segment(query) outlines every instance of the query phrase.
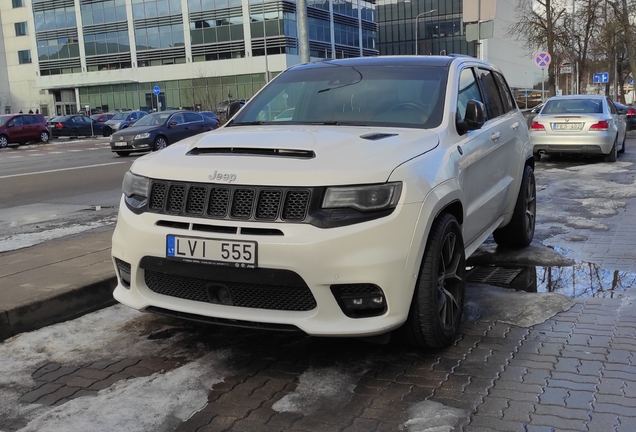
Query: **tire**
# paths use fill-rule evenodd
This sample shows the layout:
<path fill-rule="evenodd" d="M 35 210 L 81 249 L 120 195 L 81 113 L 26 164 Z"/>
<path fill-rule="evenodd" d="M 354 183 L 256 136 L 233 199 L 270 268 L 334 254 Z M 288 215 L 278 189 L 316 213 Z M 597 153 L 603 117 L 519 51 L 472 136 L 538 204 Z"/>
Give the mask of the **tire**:
<path fill-rule="evenodd" d="M 50 136 L 48 132 L 44 131 L 40 133 L 40 142 L 47 143 L 49 140 Z"/>
<path fill-rule="evenodd" d="M 617 141 L 618 137 L 617 137 L 612 148 L 608 154 L 604 156 L 604 161 L 607 162 L 616 162 L 617 160 Z"/>
<path fill-rule="evenodd" d="M 165 137 L 161 136 L 158 136 L 155 140 L 154 142 L 153 151 L 157 151 L 167 147 L 168 143 Z"/>
<path fill-rule="evenodd" d="M 511 221 L 505 226 L 494 231 L 493 236 L 495 241 L 499 246 L 519 248 L 527 246 L 531 243 L 534 236 L 536 216 L 536 186 L 533 168 L 527 165 L 524 169 L 523 176 L 513 215 Z"/>
<path fill-rule="evenodd" d="M 110 137 L 108 136 L 112 135 L 112 129 L 109 127 L 104 127 L 103 130 L 103 137 Z"/>
<path fill-rule="evenodd" d="M 625 152 L 626 138 L 626 132 L 625 134 L 622 143 L 621 149 L 617 151 L 617 153 L 622 154 Z"/>
<path fill-rule="evenodd" d="M 2 135 L 0 135 L 0 148 L 7 148 L 8 146 L 8 141 L 6 136 Z"/>
<path fill-rule="evenodd" d="M 70 137 L 75 138 L 77 138 L 79 136 L 79 132 L 78 129 L 72 129 L 70 132 Z"/>
<path fill-rule="evenodd" d="M 433 224 L 426 246 L 413 298 L 406 323 L 399 329 L 401 338 L 409 344 L 427 348 L 442 348 L 451 345 L 454 341 L 459 328 L 463 309 L 465 286 L 465 254 L 461 228 L 455 217 L 449 214 L 442 214 Z"/>
<path fill-rule="evenodd" d="M 117 151 L 116 154 L 121 157 L 125 157 L 130 156 L 131 152 L 121 151 Z"/>

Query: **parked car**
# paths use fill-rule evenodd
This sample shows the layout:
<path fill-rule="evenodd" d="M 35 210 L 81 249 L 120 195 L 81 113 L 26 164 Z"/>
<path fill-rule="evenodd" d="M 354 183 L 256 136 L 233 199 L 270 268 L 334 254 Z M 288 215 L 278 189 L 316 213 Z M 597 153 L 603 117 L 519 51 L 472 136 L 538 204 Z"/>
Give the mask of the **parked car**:
<path fill-rule="evenodd" d="M 218 117 L 214 112 L 210 111 L 200 111 L 199 113 L 207 117 L 216 122 L 216 126 L 214 126 L 214 129 L 218 128 L 219 124 L 219 120 Z"/>
<path fill-rule="evenodd" d="M 147 114 L 145 111 L 120 111 L 115 113 L 113 117 L 104 124 L 109 126 L 113 132 L 129 127 Z"/>
<path fill-rule="evenodd" d="M 530 136 L 536 160 L 544 154 L 576 154 L 599 155 L 603 156 L 605 161 L 614 163 L 617 159 L 617 153 L 625 152 L 626 123 L 620 116 L 615 104 L 605 96 L 599 95 L 571 95 L 567 96 L 555 96 L 549 99 L 541 111 L 533 120 L 530 130 Z"/>
<path fill-rule="evenodd" d="M 532 108 L 528 109 L 521 110 L 522 113 L 526 121 L 527 127 L 530 128 L 534 119 L 539 113 L 545 104 L 545 102 L 539 104 Z"/>
<path fill-rule="evenodd" d="M 212 130 L 218 125 L 218 121 L 213 120 L 196 112 L 180 110 L 174 111 L 163 111 L 150 114 L 137 121 L 133 126 L 114 133 L 110 139 L 111 150 L 121 156 L 127 156 L 134 152 L 143 152 L 160 150 L 183 139 Z"/>
<path fill-rule="evenodd" d="M 44 116 L 40 114 L 9 114 L 7 115 L 0 115 L 0 148 L 5 148 L 12 144 L 23 144 L 27 142 L 34 141 L 48 142 L 50 137 L 50 133 Z"/>
<path fill-rule="evenodd" d="M 98 122 L 89 117 L 81 115 L 65 115 L 52 118 L 48 123 L 51 134 L 54 137 L 69 136 L 67 137 L 90 136 L 97 135 L 104 136 L 109 136 L 111 133 L 111 129 L 104 123 Z"/>
<path fill-rule="evenodd" d="M 463 309 L 466 260 L 492 233 L 497 244 L 513 247 L 527 246 L 533 239 L 536 203 L 533 155 L 523 117 L 501 72 L 490 64 L 468 56 L 391 56 L 333 60 L 293 66 L 275 77 L 228 122 L 213 133 L 202 134 L 135 161 L 124 177 L 122 201 L 111 250 L 118 280 L 114 296 L 120 302 L 136 309 L 209 322 L 260 328 L 299 330 L 318 336 L 376 336 L 396 331 L 407 342 L 426 347 L 445 347 L 455 342 Z M 286 108 L 286 102 L 296 103 L 290 120 L 272 120 Z"/>
<path fill-rule="evenodd" d="M 109 120 L 114 116 L 114 113 L 104 113 L 100 114 L 95 114 L 91 116 L 90 117 L 94 120 L 100 123 L 104 123 Z"/>
<path fill-rule="evenodd" d="M 620 116 L 623 118 L 626 123 L 626 130 L 631 131 L 636 129 L 636 108 L 630 105 L 625 105 L 614 101 L 615 106 L 616 106 Z"/>

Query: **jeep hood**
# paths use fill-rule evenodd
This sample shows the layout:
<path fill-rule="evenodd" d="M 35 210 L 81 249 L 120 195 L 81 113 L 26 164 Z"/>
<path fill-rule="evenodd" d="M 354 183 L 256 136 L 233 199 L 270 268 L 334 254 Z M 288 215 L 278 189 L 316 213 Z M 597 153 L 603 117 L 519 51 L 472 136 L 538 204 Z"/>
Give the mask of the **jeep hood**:
<path fill-rule="evenodd" d="M 140 158 L 133 165 L 131 170 L 135 173 L 153 178 L 199 182 L 211 182 L 226 183 L 230 177 L 233 184 L 282 186 L 287 185 L 312 186 L 382 182 L 387 181 L 392 171 L 401 164 L 433 149 L 438 145 L 439 139 L 437 132 L 421 129 L 336 126 L 269 126 L 254 126 L 225 127 L 212 132 L 201 134 Z M 213 181 L 214 173 L 228 176 Z"/>

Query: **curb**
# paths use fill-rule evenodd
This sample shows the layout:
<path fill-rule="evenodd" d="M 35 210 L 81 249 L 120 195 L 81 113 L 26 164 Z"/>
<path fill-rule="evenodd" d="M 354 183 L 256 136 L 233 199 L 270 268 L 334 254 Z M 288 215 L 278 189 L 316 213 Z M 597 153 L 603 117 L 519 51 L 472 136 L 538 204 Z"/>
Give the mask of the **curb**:
<path fill-rule="evenodd" d="M 113 292 L 117 284 L 117 280 L 115 276 L 64 292 L 58 295 L 8 310 L 0 312 L 0 342 L 20 333 L 36 330 L 54 324 L 60 323 L 112 305 L 116 303 L 113 297 Z"/>

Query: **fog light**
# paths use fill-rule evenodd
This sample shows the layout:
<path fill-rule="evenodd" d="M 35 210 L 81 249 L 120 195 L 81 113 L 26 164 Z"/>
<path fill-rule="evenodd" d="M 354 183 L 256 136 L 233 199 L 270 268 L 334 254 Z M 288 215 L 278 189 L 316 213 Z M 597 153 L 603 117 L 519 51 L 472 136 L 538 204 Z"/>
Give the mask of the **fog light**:
<path fill-rule="evenodd" d="M 377 285 L 371 284 L 343 284 L 341 285 L 332 285 L 331 289 L 335 298 L 345 315 L 352 318 L 362 318 L 383 315 L 387 309 L 386 301 L 382 290 Z"/>

